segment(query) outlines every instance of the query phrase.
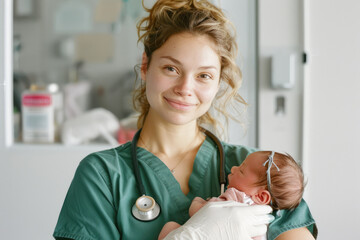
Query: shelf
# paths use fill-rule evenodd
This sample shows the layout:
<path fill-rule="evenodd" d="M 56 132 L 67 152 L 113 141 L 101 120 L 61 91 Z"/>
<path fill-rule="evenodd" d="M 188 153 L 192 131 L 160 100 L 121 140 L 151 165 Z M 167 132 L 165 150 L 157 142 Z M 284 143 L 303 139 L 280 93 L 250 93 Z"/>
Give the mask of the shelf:
<path fill-rule="evenodd" d="M 109 144 L 103 143 L 92 143 L 80 145 L 65 145 L 61 143 L 47 144 L 41 144 L 21 143 L 14 143 L 14 144 L 8 147 L 7 149 L 11 151 L 15 151 L 19 150 L 24 151 L 67 151 L 72 152 L 70 151 L 88 152 L 92 152 L 99 151 L 112 148 L 113 147 Z"/>

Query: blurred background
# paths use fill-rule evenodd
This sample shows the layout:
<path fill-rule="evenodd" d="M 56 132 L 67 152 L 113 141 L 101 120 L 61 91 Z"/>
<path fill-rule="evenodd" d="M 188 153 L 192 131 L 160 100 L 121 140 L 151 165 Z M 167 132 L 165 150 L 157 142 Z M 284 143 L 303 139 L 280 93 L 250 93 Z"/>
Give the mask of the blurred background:
<path fill-rule="evenodd" d="M 145 14 L 140 0 L 0 0 L 0 192 L 0 233 L 2 239 L 50 239 L 64 198 L 78 163 L 89 153 L 109 148 L 130 140 L 134 133 L 136 116 L 132 107 L 131 93 L 137 83 L 134 67 L 141 62 L 142 46 L 137 44 L 136 22 Z M 212 2 L 222 8 L 235 25 L 239 47 L 238 63 L 243 72 L 244 80 L 240 93 L 250 103 L 245 115 L 239 116 L 243 124 L 230 122 L 227 142 L 290 153 L 303 166 L 307 181 L 304 199 L 308 202 L 319 229 L 319 239 L 359 239 L 360 235 L 356 230 L 360 208 L 352 198 L 356 199 L 360 197 L 357 174 L 360 164 L 355 150 L 360 143 L 360 83 L 359 79 L 360 32 L 356 31 L 360 22 L 360 2 L 353 0 L 336 1 L 284 0 L 213 0 Z M 150 7 L 155 0 L 145 0 L 145 6 Z"/>

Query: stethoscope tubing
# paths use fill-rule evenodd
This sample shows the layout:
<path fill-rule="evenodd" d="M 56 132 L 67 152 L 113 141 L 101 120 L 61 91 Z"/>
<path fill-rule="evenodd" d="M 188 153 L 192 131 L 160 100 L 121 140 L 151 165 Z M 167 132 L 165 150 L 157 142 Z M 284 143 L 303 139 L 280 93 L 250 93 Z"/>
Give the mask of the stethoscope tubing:
<path fill-rule="evenodd" d="M 140 136 L 141 130 L 143 129 L 139 129 L 134 136 L 133 140 L 132 141 L 132 163 L 135 176 L 138 189 L 141 195 L 146 195 L 146 193 L 142 180 L 140 173 L 139 167 L 138 165 L 136 149 L 137 149 L 137 142 Z"/>
<path fill-rule="evenodd" d="M 137 156 L 137 143 L 142 129 L 139 129 L 133 137 L 131 149 L 132 163 L 134 173 L 138 190 L 141 195 L 138 199 L 143 198 L 151 198 L 156 206 L 154 211 L 150 212 L 148 217 L 144 217 L 144 213 L 141 213 L 141 209 L 139 209 L 135 203 L 131 211 L 132 211 L 133 216 L 137 219 L 141 221 L 151 221 L 155 219 L 159 216 L 161 210 L 160 207 L 152 197 L 147 196 L 141 176 L 138 163 Z M 226 183 L 225 164 L 225 155 L 223 147 L 220 141 L 214 134 L 207 130 L 204 130 L 204 133 L 212 139 L 215 143 L 217 147 L 219 155 L 220 161 L 220 166 L 219 181 L 221 189 L 221 195 L 224 191 L 224 188 Z"/>
<path fill-rule="evenodd" d="M 215 142 L 218 149 L 220 161 L 220 165 L 219 180 L 220 185 L 225 185 L 226 183 L 225 163 L 225 155 L 223 147 L 220 141 L 214 134 L 207 130 L 205 130 L 205 134 L 208 136 Z"/>

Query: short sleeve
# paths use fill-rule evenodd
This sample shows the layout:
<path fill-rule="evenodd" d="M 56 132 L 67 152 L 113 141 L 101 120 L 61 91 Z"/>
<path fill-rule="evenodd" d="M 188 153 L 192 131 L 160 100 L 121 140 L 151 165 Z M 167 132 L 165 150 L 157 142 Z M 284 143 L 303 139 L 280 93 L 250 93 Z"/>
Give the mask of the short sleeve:
<path fill-rule="evenodd" d="M 275 219 L 269 226 L 267 235 L 269 240 L 273 240 L 277 238 L 281 234 L 289 230 L 298 228 L 307 227 L 310 232 L 311 232 L 315 239 L 317 238 L 317 227 L 308 207 L 307 203 L 302 198 L 302 200 L 297 208 L 290 210 L 278 210 L 273 212 Z"/>
<path fill-rule="evenodd" d="M 120 233 L 116 226 L 116 211 L 111 190 L 110 180 L 105 168 L 101 166 L 101 161 L 97 161 L 99 156 L 92 154 L 82 160 L 77 169 L 63 204 L 55 230 L 53 236 L 56 238 L 67 238 L 79 240 L 120 239 Z"/>
<path fill-rule="evenodd" d="M 258 150 L 259 149 L 247 147 L 240 145 L 235 145 L 229 144 L 222 142 L 222 143 L 224 147 L 226 162 L 226 174 L 230 174 L 231 170 L 232 167 L 241 165 L 248 155 Z"/>

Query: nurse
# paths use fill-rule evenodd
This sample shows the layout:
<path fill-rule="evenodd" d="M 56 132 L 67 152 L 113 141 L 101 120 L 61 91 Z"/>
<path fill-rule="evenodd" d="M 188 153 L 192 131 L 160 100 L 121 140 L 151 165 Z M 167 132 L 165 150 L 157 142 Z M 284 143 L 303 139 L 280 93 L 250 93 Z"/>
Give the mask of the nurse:
<path fill-rule="evenodd" d="M 139 112 L 138 127 L 142 129 L 137 145 L 136 154 L 143 183 L 148 195 L 154 198 L 161 208 L 160 215 L 153 221 L 145 222 L 135 219 L 131 212 L 132 207 L 139 195 L 132 165 L 131 142 L 127 143 L 115 148 L 91 154 L 80 162 L 66 197 L 53 235 L 57 239 L 156 239 L 164 224 L 171 220 L 183 225 L 189 218 L 188 209 L 193 198 L 197 196 L 205 199 L 220 196 L 218 150 L 214 142 L 202 132 L 200 126 L 206 126 L 216 130 L 219 124 L 218 119 L 212 114 L 216 111 L 227 119 L 230 115 L 225 108 L 231 105 L 241 107 L 245 102 L 238 93 L 241 82 L 241 73 L 235 62 L 237 48 L 232 28 L 221 10 L 205 0 L 158 0 L 151 9 L 146 9 L 149 15 L 141 20 L 138 25 L 139 40 L 144 44 L 144 53 L 142 57 L 141 72 L 142 83 L 134 95 L 134 105 Z M 250 239 L 253 219 L 266 218 L 267 206 L 231 207 L 203 207 L 202 216 L 191 220 L 197 227 L 194 231 L 199 234 L 213 231 L 213 236 L 231 235 L 231 229 L 236 229 L 244 239 Z M 275 215 L 275 219 L 270 225 L 268 231 L 268 239 L 314 239 L 317 228 L 306 204 L 303 200 L 295 211 L 283 211 Z M 239 164 L 255 149 L 223 143 L 226 160 L 226 175 L 230 173 L 231 167 Z M 234 225 L 224 224 L 224 213 L 231 214 Z M 259 209 L 254 207 L 261 207 L 260 216 L 254 217 Z"/>

